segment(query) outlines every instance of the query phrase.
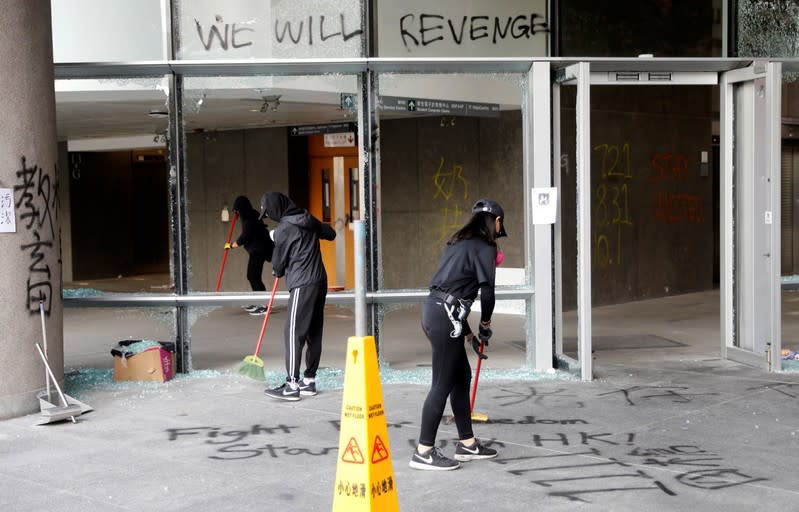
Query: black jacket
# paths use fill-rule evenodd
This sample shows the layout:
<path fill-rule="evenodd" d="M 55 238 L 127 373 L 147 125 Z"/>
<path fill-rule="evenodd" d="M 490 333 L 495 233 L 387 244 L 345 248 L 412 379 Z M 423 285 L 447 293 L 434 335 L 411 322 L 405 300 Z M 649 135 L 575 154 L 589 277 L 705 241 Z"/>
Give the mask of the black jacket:
<path fill-rule="evenodd" d="M 274 234 L 275 247 L 272 258 L 273 274 L 277 277 L 285 277 L 288 290 L 304 286 L 327 282 L 327 275 L 321 258 L 320 239 L 335 240 L 336 234 L 332 227 L 319 221 L 305 210 L 298 207 L 285 195 L 277 192 L 272 192 L 264 195 L 261 200 L 261 213 L 278 222 Z"/>
<path fill-rule="evenodd" d="M 238 196 L 234 202 L 234 209 L 238 214 L 242 222 L 242 232 L 235 242 L 240 246 L 244 247 L 249 254 L 261 254 L 267 261 L 271 261 L 274 247 L 274 243 L 270 237 L 266 227 L 263 222 L 259 219 L 258 211 L 253 208 L 249 200 L 244 196 Z"/>

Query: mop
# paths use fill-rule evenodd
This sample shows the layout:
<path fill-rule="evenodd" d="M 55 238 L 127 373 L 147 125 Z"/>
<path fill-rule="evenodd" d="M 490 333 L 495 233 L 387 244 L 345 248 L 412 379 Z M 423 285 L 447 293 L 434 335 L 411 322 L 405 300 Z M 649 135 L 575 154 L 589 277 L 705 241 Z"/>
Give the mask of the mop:
<path fill-rule="evenodd" d="M 40 313 L 42 328 L 42 335 L 44 347 L 44 352 L 38 342 L 35 345 L 46 369 L 46 390 L 37 395 L 40 405 L 40 410 L 42 417 L 34 425 L 40 425 L 62 421 L 69 418 L 74 423 L 76 423 L 75 417 L 89 411 L 94 410 L 91 407 L 63 393 L 54 375 L 50 366 L 46 355 L 47 349 L 47 341 L 45 325 L 44 301 L 40 301 Z M 51 379 L 56 389 L 62 405 L 59 405 L 52 395 L 50 385 Z"/>

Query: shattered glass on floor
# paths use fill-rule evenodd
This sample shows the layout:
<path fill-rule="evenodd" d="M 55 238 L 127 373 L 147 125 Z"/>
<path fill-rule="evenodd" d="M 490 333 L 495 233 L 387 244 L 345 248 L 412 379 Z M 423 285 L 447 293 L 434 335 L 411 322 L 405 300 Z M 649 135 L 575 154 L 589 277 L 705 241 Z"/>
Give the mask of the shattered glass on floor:
<path fill-rule="evenodd" d="M 193 379 L 223 378 L 233 380 L 246 378 L 237 372 L 209 370 L 196 370 L 186 374 L 177 374 L 175 378 L 165 383 L 146 381 L 113 381 L 113 369 L 80 368 L 65 372 L 65 385 L 67 393 L 79 399 L 94 390 L 123 390 L 160 389 L 171 384 Z M 573 374 L 561 371 L 541 372 L 524 368 L 518 369 L 482 369 L 480 375 L 480 381 L 506 381 L 579 380 Z M 413 384 L 429 386 L 431 381 L 431 368 L 395 369 L 385 363 L 380 369 L 382 385 L 399 384 Z M 344 370 L 339 368 L 320 368 L 316 378 L 317 388 L 327 390 L 339 390 L 343 388 L 344 378 Z M 264 385 L 268 388 L 281 386 L 285 379 L 285 372 L 266 371 Z"/>

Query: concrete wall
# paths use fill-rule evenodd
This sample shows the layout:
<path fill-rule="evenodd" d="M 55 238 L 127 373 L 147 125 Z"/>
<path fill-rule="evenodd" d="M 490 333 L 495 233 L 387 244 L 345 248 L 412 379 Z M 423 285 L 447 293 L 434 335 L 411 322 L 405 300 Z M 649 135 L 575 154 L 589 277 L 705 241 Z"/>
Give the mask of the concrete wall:
<path fill-rule="evenodd" d="M 226 205 L 232 221 L 232 207 L 235 196 L 246 195 L 257 209 L 260 197 L 267 189 L 288 192 L 288 166 L 287 133 L 285 128 L 212 132 L 187 135 L 188 227 L 190 273 L 189 278 L 190 288 L 195 291 L 213 291 L 216 285 L 230 224 L 221 222 L 221 211 Z M 221 291 L 251 291 L 246 275 L 247 255 L 243 248 L 230 251 L 225 267 Z M 271 267 L 267 263 L 263 275 L 268 289 L 271 279 Z M 233 235 L 234 239 L 241 233 L 238 222 Z M 267 222 L 271 230 L 275 224 Z"/>
<path fill-rule="evenodd" d="M 713 220 L 718 200 L 713 191 L 714 175 L 712 163 L 712 88 L 708 86 L 661 87 L 657 86 L 592 86 L 591 138 L 592 291 L 595 305 L 617 303 L 708 289 L 713 287 L 714 242 L 719 236 Z M 576 295 L 576 247 L 575 122 L 573 88 L 563 88 L 562 197 L 564 273 L 564 307 L 573 307 Z M 705 150 L 708 154 L 707 175 L 703 176 L 700 154 Z"/>
<path fill-rule="evenodd" d="M 519 111 L 505 113 L 498 119 L 456 118 L 453 126 L 449 117 L 382 121 L 380 134 L 381 196 L 383 256 L 383 286 L 387 288 L 426 287 L 437 267 L 439 258 L 447 239 L 469 219 L 471 206 L 481 197 L 491 197 L 500 202 L 506 213 L 506 228 L 510 236 L 500 242 L 506 254 L 506 267 L 523 266 L 522 255 L 523 213 L 521 116 Z"/>

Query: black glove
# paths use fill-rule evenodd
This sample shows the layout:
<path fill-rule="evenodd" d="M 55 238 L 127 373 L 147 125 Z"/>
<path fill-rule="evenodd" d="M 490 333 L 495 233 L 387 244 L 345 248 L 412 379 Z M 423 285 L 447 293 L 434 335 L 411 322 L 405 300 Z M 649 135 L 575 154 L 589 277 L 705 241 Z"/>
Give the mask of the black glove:
<path fill-rule="evenodd" d="M 472 335 L 471 343 L 474 350 L 477 354 L 480 359 L 487 359 L 487 355 L 481 352 L 480 348 L 482 343 L 477 337 L 473 336 Z"/>
<path fill-rule="evenodd" d="M 490 328 L 490 324 L 486 325 L 485 326 L 482 321 L 479 324 L 479 329 L 478 331 L 480 340 L 488 347 L 488 340 L 492 337 L 493 333 L 492 329 Z"/>

